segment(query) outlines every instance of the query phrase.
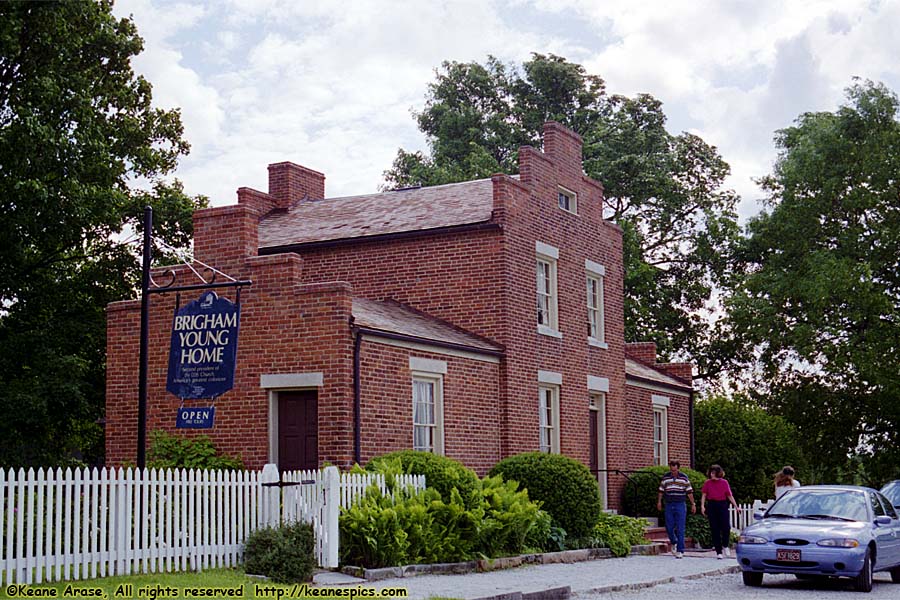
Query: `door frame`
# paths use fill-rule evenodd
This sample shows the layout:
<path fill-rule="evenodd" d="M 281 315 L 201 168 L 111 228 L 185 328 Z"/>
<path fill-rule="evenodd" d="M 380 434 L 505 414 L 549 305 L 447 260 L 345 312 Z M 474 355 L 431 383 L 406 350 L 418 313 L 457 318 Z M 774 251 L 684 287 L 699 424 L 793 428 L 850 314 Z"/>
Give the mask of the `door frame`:
<path fill-rule="evenodd" d="M 278 465 L 279 430 L 278 411 L 278 393 L 283 392 L 306 391 L 316 391 L 319 398 L 321 395 L 321 391 L 324 381 L 323 373 L 319 372 L 261 375 L 259 386 L 267 391 L 268 411 L 268 462 Z"/>
<path fill-rule="evenodd" d="M 589 396 L 598 398 L 599 402 L 596 406 L 592 401 L 589 406 L 589 414 L 591 419 L 596 419 L 597 445 L 598 454 L 597 459 L 597 464 L 600 471 L 596 474 L 598 483 L 601 500 L 601 509 L 604 510 L 608 509 L 608 473 L 605 472 L 608 463 L 607 448 L 607 433 L 606 404 L 607 392 L 592 391 Z"/>

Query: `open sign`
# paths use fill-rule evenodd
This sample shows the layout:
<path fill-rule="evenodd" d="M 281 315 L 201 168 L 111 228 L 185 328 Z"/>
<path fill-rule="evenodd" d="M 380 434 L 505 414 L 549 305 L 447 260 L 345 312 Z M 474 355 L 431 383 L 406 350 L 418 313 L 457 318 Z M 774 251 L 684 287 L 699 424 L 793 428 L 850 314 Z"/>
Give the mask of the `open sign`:
<path fill-rule="evenodd" d="M 213 427 L 215 411 L 215 406 L 210 407 L 192 407 L 194 408 L 183 407 L 179 408 L 177 413 L 176 428 L 201 429 L 207 429 Z"/>

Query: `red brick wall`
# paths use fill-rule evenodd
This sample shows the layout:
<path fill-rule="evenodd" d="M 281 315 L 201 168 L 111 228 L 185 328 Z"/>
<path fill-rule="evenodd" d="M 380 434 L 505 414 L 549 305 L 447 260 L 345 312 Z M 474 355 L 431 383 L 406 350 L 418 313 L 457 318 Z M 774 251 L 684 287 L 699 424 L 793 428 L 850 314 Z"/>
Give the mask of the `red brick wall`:
<path fill-rule="evenodd" d="M 500 430 L 497 406 L 499 399 L 499 364 L 489 362 L 391 346 L 366 339 L 361 346 L 361 460 L 365 463 L 374 456 L 397 450 L 409 449 L 413 446 L 412 423 L 412 378 L 409 362 L 410 355 L 447 362 L 447 373 L 443 376 L 444 455 L 460 460 L 483 476 L 500 458 Z"/>
<path fill-rule="evenodd" d="M 299 284 L 300 261 L 294 255 L 248 258 L 242 271 L 229 273 L 254 280 L 254 285 L 241 291 L 241 323 L 234 388 L 217 400 L 215 428 L 207 431 L 220 451 L 242 457 L 249 468 L 260 468 L 268 459 L 268 394 L 260 385 L 260 375 L 306 372 L 323 372 L 325 385 L 318 389 L 320 460 L 346 466 L 352 459 L 352 337 L 348 326 L 352 303 L 350 288 L 346 283 Z M 107 373 L 107 460 L 110 465 L 136 461 L 136 430 L 139 317 L 139 302 L 127 302 L 110 305 L 108 332 L 109 359 Z M 150 322 L 147 432 L 159 429 L 174 432 L 175 416 L 181 401 L 165 391 L 170 331 L 175 299 L 174 294 L 152 297 Z M 184 293 L 182 303 L 189 302 L 200 295 Z M 184 269 L 179 269 L 181 283 L 189 282 Z M 234 300 L 235 292 L 231 290 L 219 294 Z M 204 401 L 191 401 L 191 405 L 199 406 Z M 201 433 L 184 431 L 185 436 Z"/>
<path fill-rule="evenodd" d="M 393 299 L 478 334 L 500 341 L 505 335 L 504 315 L 497 305 L 503 295 L 502 265 L 501 260 L 502 236 L 500 231 L 482 231 L 402 240 L 347 245 L 302 252 L 303 265 L 302 282 L 313 282 L 327 279 L 351 282 L 356 296 L 377 300 Z"/>
<path fill-rule="evenodd" d="M 678 459 L 685 468 L 690 466 L 690 433 L 689 396 L 670 392 L 656 391 L 629 384 L 626 388 L 627 414 L 628 414 L 626 431 L 628 455 L 627 459 L 628 469 L 635 469 L 653 465 L 653 407 L 652 396 L 657 395 L 669 398 L 670 404 L 667 411 L 668 427 L 668 459 Z M 610 501 L 617 506 L 626 486 L 626 480 L 621 476 L 610 480 Z"/>
<path fill-rule="evenodd" d="M 537 370 L 563 373 L 560 403 L 561 451 L 589 465 L 589 406 L 588 375 L 608 378 L 610 389 L 606 396 L 607 458 L 608 469 L 629 463 L 624 428 L 627 418 L 625 406 L 624 375 L 623 274 L 621 229 L 602 220 L 602 187 L 582 174 L 580 139 L 550 125 L 545 131 L 545 154 L 528 147 L 520 149 L 520 188 L 509 186 L 515 196 L 507 223 L 505 253 L 510 330 L 507 340 L 507 377 L 504 383 L 508 398 L 504 428 L 508 432 L 504 455 L 538 448 Z M 546 243 L 559 249 L 557 272 L 560 339 L 538 334 L 535 313 L 535 241 Z M 604 293 L 606 349 L 589 346 L 587 339 L 586 275 L 585 258 L 605 266 Z M 577 193 L 577 216 L 559 208 L 557 194 L 558 185 Z"/>

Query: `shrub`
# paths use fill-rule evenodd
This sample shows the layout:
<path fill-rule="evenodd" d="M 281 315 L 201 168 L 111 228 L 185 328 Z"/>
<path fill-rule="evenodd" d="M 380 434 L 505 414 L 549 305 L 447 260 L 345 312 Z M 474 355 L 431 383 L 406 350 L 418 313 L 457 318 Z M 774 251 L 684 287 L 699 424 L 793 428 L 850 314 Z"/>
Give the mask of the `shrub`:
<path fill-rule="evenodd" d="M 555 542 L 553 537 L 552 518 L 549 513 L 543 510 L 538 510 L 534 523 L 526 536 L 522 552 L 531 552 L 554 551 L 562 549 Z M 565 531 L 561 529 L 562 533 L 563 542 L 565 538 Z"/>
<path fill-rule="evenodd" d="M 147 467 L 161 469 L 170 468 L 187 468 L 241 470 L 244 466 L 240 458 L 221 455 L 217 452 L 211 440 L 205 435 L 186 437 L 169 434 L 163 431 L 158 430 L 151 433 L 151 444 L 148 456 Z"/>
<path fill-rule="evenodd" d="M 263 575 L 279 583 L 292 583 L 310 581 L 316 562 L 314 551 L 315 541 L 312 527 L 305 523 L 294 523 L 277 529 L 267 528 L 258 530 L 250 534 L 245 545 L 244 552 L 245 569 L 247 573 Z"/>
<path fill-rule="evenodd" d="M 521 487 L 527 491 L 530 499 L 541 502 L 541 508 L 550 514 L 555 524 L 564 529 L 570 538 L 581 538 L 589 535 L 601 510 L 601 504 L 597 481 L 582 463 L 562 455 L 537 452 L 530 452 L 509 457 L 497 463 L 490 472 L 491 476 L 502 475 L 504 479 L 518 481 Z"/>
<path fill-rule="evenodd" d="M 340 533 L 341 563 L 373 568 L 418 563 L 454 562 L 471 558 L 477 535 L 479 514 L 475 515 L 465 509 L 458 491 L 452 490 L 449 502 L 445 503 L 436 490 L 429 488 L 424 490 L 398 489 L 390 494 L 384 494 L 375 486 L 371 486 L 364 497 L 352 506 L 343 510 L 340 519 Z"/>
<path fill-rule="evenodd" d="M 479 486 L 482 502 L 483 517 L 479 527 L 479 542 L 476 549 L 486 556 L 493 557 L 518 553 L 523 550 L 531 536 L 531 543 L 542 549 L 549 535 L 549 519 L 543 518 L 544 522 L 538 522 L 540 510 L 538 504 L 529 500 L 527 492 L 518 489 L 518 484 L 513 481 L 504 481 L 501 476 L 483 478 Z M 546 523 L 546 535 L 540 531 L 532 531 L 537 527 L 543 529 Z"/>
<path fill-rule="evenodd" d="M 644 529 L 646 525 L 646 521 L 621 515 L 601 513 L 591 534 L 589 546 L 594 547 L 605 547 L 610 549 L 614 556 L 620 557 L 629 554 L 632 546 L 648 543 L 644 536 Z"/>
<path fill-rule="evenodd" d="M 449 501 L 452 489 L 457 489 L 466 506 L 472 506 L 474 494 L 479 481 L 477 475 L 459 462 L 449 458 L 422 451 L 404 450 L 391 453 L 372 459 L 365 468 L 369 471 L 390 473 L 394 468 L 395 463 L 400 460 L 400 473 L 425 475 L 426 485 L 430 488 L 434 488 L 445 502 Z"/>
<path fill-rule="evenodd" d="M 342 563 L 371 568 L 416 563 L 452 562 L 468 560 L 478 556 L 494 557 L 520 553 L 527 548 L 541 549 L 546 545 L 550 530 L 550 519 L 515 482 L 505 482 L 499 477 L 477 481 L 470 507 L 466 507 L 457 488 L 451 489 L 449 500 L 445 502 L 434 488 L 416 491 L 410 488 L 395 488 L 385 495 L 375 486 L 371 486 L 364 497 L 351 507 L 342 510 L 340 524 Z"/>
<path fill-rule="evenodd" d="M 626 485 L 623 491 L 622 504 L 625 513 L 639 516 L 658 517 L 661 525 L 664 524 L 664 515 L 656 509 L 659 484 L 663 475 L 669 472 L 669 466 L 654 466 L 641 469 L 630 475 L 636 483 L 638 489 L 636 505 L 632 484 Z M 701 472 L 682 467 L 681 472 L 687 475 L 691 482 L 698 509 L 700 505 L 699 500 L 702 486 L 706 478 Z M 688 502 L 688 512 L 691 506 Z"/>
<path fill-rule="evenodd" d="M 703 548 L 711 548 L 713 544 L 711 531 L 707 517 L 698 513 L 692 514 L 688 513 L 686 521 L 685 532 L 685 536 L 691 538 Z"/>

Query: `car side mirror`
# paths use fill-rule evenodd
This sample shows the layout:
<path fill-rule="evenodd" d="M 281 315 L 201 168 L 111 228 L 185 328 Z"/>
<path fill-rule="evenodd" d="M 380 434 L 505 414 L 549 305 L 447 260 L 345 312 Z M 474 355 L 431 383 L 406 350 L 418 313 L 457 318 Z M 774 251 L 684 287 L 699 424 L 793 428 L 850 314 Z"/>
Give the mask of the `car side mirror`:
<path fill-rule="evenodd" d="M 753 519 L 757 521 L 762 520 L 764 517 L 764 512 L 760 511 L 757 511 L 753 513 Z"/>
<path fill-rule="evenodd" d="M 892 519 L 888 516 L 876 516 L 874 521 L 875 525 L 882 526 L 888 526 L 892 524 Z"/>

